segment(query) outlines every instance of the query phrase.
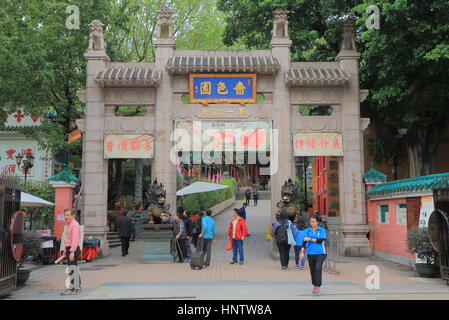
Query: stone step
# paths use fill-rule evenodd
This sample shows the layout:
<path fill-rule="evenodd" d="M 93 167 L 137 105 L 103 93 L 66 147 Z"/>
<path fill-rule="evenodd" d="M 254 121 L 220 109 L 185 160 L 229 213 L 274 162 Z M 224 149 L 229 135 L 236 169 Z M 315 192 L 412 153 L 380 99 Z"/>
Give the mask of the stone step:
<path fill-rule="evenodd" d="M 121 241 L 119 236 L 117 232 L 108 232 L 107 235 L 107 239 L 109 244 L 109 248 L 112 248 L 121 246 Z"/>

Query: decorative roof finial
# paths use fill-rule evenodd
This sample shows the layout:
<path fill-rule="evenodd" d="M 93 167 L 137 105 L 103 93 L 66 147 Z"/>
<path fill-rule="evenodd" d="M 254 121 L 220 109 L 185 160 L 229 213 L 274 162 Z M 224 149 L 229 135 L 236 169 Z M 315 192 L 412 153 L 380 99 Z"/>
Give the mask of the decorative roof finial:
<path fill-rule="evenodd" d="M 354 22 L 352 21 L 345 21 L 343 27 L 343 38 L 341 43 L 340 50 L 347 50 L 356 51 L 355 39 L 354 32 Z"/>
<path fill-rule="evenodd" d="M 91 31 L 90 30 L 89 50 L 104 50 L 108 47 L 104 40 L 103 29 L 105 25 L 100 22 L 100 20 L 94 20 L 89 24 Z"/>
<path fill-rule="evenodd" d="M 273 12 L 274 14 L 274 21 L 272 35 L 273 38 L 287 38 L 289 37 L 288 32 L 288 15 L 289 11 L 284 8 L 278 8 Z"/>
<path fill-rule="evenodd" d="M 158 13 L 157 19 L 156 34 L 158 39 L 169 39 L 173 37 L 173 33 L 171 27 L 171 17 L 174 12 L 174 11 L 169 8 L 170 7 L 164 5 L 160 7 L 157 13 Z"/>

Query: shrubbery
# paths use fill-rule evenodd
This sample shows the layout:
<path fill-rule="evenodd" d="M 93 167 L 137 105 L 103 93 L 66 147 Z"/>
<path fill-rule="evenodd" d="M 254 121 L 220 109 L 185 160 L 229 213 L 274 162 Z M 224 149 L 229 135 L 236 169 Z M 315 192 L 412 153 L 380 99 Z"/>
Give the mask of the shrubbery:
<path fill-rule="evenodd" d="M 193 194 L 185 196 L 183 199 L 178 201 L 177 205 L 180 206 L 182 205 L 184 209 L 191 212 L 191 214 L 196 214 L 202 210 L 200 205 L 202 205 L 204 210 L 209 208 L 222 202 L 230 198 L 234 195 L 234 189 L 236 185 L 236 181 L 233 179 L 224 179 L 218 184 L 226 185 L 230 187 L 222 190 L 213 191 L 204 193 Z"/>

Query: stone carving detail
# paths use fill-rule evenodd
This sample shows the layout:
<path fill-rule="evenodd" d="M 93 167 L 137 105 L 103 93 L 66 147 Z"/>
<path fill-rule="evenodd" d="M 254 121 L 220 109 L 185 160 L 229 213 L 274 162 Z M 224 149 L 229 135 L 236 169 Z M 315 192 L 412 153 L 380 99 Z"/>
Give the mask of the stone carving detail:
<path fill-rule="evenodd" d="M 157 23 L 156 30 L 156 34 L 158 39 L 171 39 L 173 36 L 173 34 L 171 26 L 171 17 L 173 13 L 173 12 L 170 8 L 166 6 L 162 6 L 158 11 Z"/>
<path fill-rule="evenodd" d="M 297 115 L 295 115 L 292 120 L 292 130 L 301 131 L 319 132 L 334 131 L 341 132 L 342 130 L 341 122 L 341 118 L 332 117 L 326 116 L 306 117 L 302 117 Z"/>
<path fill-rule="evenodd" d="M 353 29 L 354 31 L 354 23 L 351 21 L 347 21 L 346 23 L 345 21 L 343 28 L 344 32 L 343 33 L 343 37 L 340 50 L 356 50 L 356 48 L 354 34 Z"/>
<path fill-rule="evenodd" d="M 106 104 L 121 105 L 150 105 L 155 104 L 154 89 L 144 89 L 136 88 L 132 89 L 118 88 L 108 88 L 103 90 L 105 90 Z"/>
<path fill-rule="evenodd" d="M 291 99 L 292 103 L 336 103 L 340 102 L 341 98 L 341 89 L 329 89 L 322 90 L 324 89 L 296 89 L 292 90 Z"/>
<path fill-rule="evenodd" d="M 288 38 L 288 22 L 287 15 L 291 12 L 287 10 L 284 8 L 280 8 L 282 9 L 277 9 L 273 12 L 274 14 L 274 21 L 272 35 L 273 38 Z"/>
<path fill-rule="evenodd" d="M 104 24 L 103 24 L 98 20 L 93 20 L 89 25 L 91 29 L 90 34 L 89 46 L 89 50 L 104 50 L 108 47 L 104 40 L 103 30 Z"/>
<path fill-rule="evenodd" d="M 295 183 L 289 178 L 284 184 L 281 188 L 281 200 L 275 205 L 278 209 L 276 214 L 276 218 L 279 218 L 280 212 L 285 209 L 289 218 L 293 223 L 300 213 L 300 206 L 296 202 L 296 198 L 298 194 L 299 190 L 299 186 L 295 181 Z"/>
<path fill-rule="evenodd" d="M 149 223 L 161 224 L 162 223 L 168 223 L 170 204 L 166 203 L 166 191 L 162 183 L 159 184 L 156 178 L 153 183 L 149 187 L 148 191 L 146 193 L 147 201 L 148 205 L 148 211 L 150 218 Z"/>
<path fill-rule="evenodd" d="M 119 134 L 136 134 L 140 133 L 145 134 L 151 133 L 154 131 L 153 118 L 146 117 L 132 118 L 127 118 L 115 117 L 111 118 L 107 117 L 109 118 L 105 118 L 105 134 L 113 134 L 111 133 Z"/>

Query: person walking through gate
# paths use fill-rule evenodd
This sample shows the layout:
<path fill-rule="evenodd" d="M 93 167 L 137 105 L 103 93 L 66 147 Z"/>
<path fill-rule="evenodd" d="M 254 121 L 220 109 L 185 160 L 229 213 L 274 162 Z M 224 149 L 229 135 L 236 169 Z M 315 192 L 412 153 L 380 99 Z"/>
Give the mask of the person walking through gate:
<path fill-rule="evenodd" d="M 132 220 L 127 214 L 127 211 L 124 211 L 122 217 L 118 220 L 117 225 L 119 236 L 121 240 L 121 245 L 122 257 L 128 255 L 129 243 L 131 235 L 133 229 Z"/>
<path fill-rule="evenodd" d="M 295 255 L 296 268 L 299 269 L 303 270 L 304 268 L 306 258 L 304 256 L 300 261 L 300 254 L 302 246 L 303 240 L 303 231 L 305 228 L 305 224 L 301 217 L 299 219 L 298 217 L 295 225 L 293 225 L 293 234 L 296 244 L 294 247 Z M 305 252 L 306 255 L 306 249 L 304 252 Z"/>
<path fill-rule="evenodd" d="M 310 218 L 310 223 L 311 227 L 308 228 L 303 231 L 304 236 L 300 259 L 304 259 L 304 253 L 305 247 L 307 250 L 307 257 L 309 265 L 313 287 L 312 293 L 318 293 L 322 284 L 322 266 L 327 254 L 326 252 L 324 240 L 326 240 L 326 230 L 319 225 L 321 219 L 319 215 L 315 215 Z"/>
<path fill-rule="evenodd" d="M 242 214 L 240 209 L 234 208 L 232 214 L 233 218 L 230 224 L 228 231 L 228 237 L 233 239 L 232 240 L 233 257 L 231 263 L 232 264 L 237 264 L 238 256 L 240 258 L 238 264 L 242 265 L 244 261 L 244 251 L 243 244 L 244 238 L 248 236 L 248 231 L 247 226 L 245 220 L 241 216 Z"/>
<path fill-rule="evenodd" d="M 272 229 L 272 235 L 275 240 L 277 246 L 279 250 L 281 267 L 282 267 L 282 270 L 287 270 L 289 261 L 289 254 L 291 246 L 288 241 L 287 229 L 293 225 L 288 218 L 288 214 L 284 209 L 280 213 L 279 220 L 274 223 Z"/>
<path fill-rule="evenodd" d="M 196 249 L 197 249 L 198 239 L 198 237 L 202 230 L 202 219 L 204 215 L 204 212 L 202 211 L 200 212 L 199 213 L 199 217 L 193 221 L 192 232 L 192 241 L 195 248 Z"/>
<path fill-rule="evenodd" d="M 185 262 L 184 260 L 186 257 L 186 231 L 184 222 L 182 219 L 180 214 L 176 214 L 173 218 L 169 218 L 169 222 L 174 222 L 174 227 L 173 231 L 175 236 L 174 239 L 175 244 L 178 254 L 179 259 L 178 262 L 181 263 Z"/>
<path fill-rule="evenodd" d="M 189 261 L 191 260 L 191 248 L 192 228 L 192 221 L 190 218 L 190 212 L 184 210 L 182 213 L 182 218 L 184 222 L 186 230 L 186 260 Z"/>
<path fill-rule="evenodd" d="M 246 189 L 245 194 L 245 201 L 248 206 L 251 198 L 251 193 L 250 189 Z"/>
<path fill-rule="evenodd" d="M 203 239 L 202 241 L 198 239 L 198 243 L 201 241 L 205 258 L 204 265 L 206 268 L 210 265 L 211 257 L 211 249 L 212 243 L 216 244 L 215 238 L 216 234 L 215 223 L 211 216 L 212 212 L 211 210 L 206 210 L 206 216 L 202 218 L 201 227 L 202 225 L 202 231 L 198 237 Z"/>
<path fill-rule="evenodd" d="M 258 199 L 259 195 L 257 189 L 255 189 L 253 193 L 254 206 L 257 206 Z"/>
<path fill-rule="evenodd" d="M 70 282 L 69 288 L 68 288 L 60 295 L 69 295 L 78 294 L 81 289 L 81 283 L 79 271 L 77 264 L 77 261 L 80 254 L 80 240 L 81 236 L 80 227 L 79 223 L 75 220 L 75 212 L 72 208 L 68 208 L 64 210 L 64 217 L 67 228 L 65 240 L 65 250 L 63 253 L 64 258 L 67 258 L 67 264 L 69 272 Z"/>

